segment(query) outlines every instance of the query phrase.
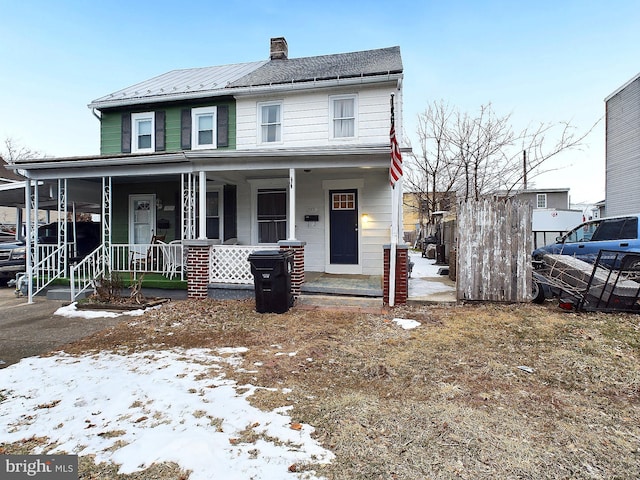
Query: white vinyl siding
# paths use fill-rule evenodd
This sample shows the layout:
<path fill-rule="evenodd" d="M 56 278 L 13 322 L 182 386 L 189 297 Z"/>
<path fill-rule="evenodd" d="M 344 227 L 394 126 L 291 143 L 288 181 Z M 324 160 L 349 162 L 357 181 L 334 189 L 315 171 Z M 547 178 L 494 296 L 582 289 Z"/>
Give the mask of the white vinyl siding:
<path fill-rule="evenodd" d="M 286 95 L 282 100 L 282 144 L 272 146 L 279 148 L 300 148 L 318 146 L 327 146 L 335 143 L 330 130 L 330 96 L 356 95 L 354 91 L 337 91 L 326 91 L 296 92 Z M 360 88 L 357 93 L 357 115 L 355 128 L 356 136 L 349 139 L 340 139 L 341 144 L 350 143 L 357 145 L 388 144 L 390 123 L 390 94 L 398 92 L 394 87 L 388 86 L 386 88 L 376 87 Z M 255 98 L 238 97 L 236 105 L 236 123 L 237 127 L 236 148 L 240 150 L 270 147 L 270 143 L 261 143 L 261 135 L 258 104 L 268 103 L 269 99 L 265 97 Z M 396 113 L 397 131 L 400 127 L 400 113 L 397 108 Z"/>

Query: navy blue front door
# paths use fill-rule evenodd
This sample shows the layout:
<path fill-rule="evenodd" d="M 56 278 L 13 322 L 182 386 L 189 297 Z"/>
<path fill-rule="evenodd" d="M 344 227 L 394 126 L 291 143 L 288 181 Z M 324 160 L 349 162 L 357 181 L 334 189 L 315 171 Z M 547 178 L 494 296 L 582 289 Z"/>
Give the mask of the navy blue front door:
<path fill-rule="evenodd" d="M 351 265 L 358 264 L 358 223 L 357 190 L 333 190 L 329 191 L 330 211 L 330 264 L 336 264 Z"/>

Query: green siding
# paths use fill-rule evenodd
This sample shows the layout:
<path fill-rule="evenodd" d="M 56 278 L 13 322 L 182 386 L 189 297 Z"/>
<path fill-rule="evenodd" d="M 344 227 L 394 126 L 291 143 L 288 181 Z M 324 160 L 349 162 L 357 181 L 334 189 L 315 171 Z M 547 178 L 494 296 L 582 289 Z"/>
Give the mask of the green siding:
<path fill-rule="evenodd" d="M 176 208 L 172 211 L 156 210 L 156 220 L 165 219 L 170 221 L 170 229 L 157 233 L 166 234 L 166 243 L 179 237 L 181 208 L 180 203 L 180 180 L 177 175 L 174 182 L 170 182 L 118 184 L 113 186 L 112 215 L 112 243 L 128 243 L 129 205 L 129 196 L 137 194 L 155 194 L 157 199 L 161 199 L 163 206 L 172 205 Z"/>
<path fill-rule="evenodd" d="M 164 110 L 166 113 L 166 125 L 165 130 L 166 152 L 175 152 L 181 150 L 180 138 L 181 128 L 180 124 L 181 120 L 180 113 L 183 108 L 193 108 L 210 106 L 225 105 L 229 105 L 228 132 L 229 147 L 219 147 L 220 150 L 235 150 L 236 146 L 236 107 L 234 102 L 214 102 L 212 103 L 157 105 L 147 107 L 142 109 L 128 110 L 132 112 Z M 101 131 L 101 154 L 106 155 L 121 154 L 121 116 L 126 110 L 115 110 L 111 111 L 102 112 Z"/>
<path fill-rule="evenodd" d="M 101 116 L 101 147 L 100 151 L 101 155 L 117 154 L 121 153 L 121 134 L 122 114 L 119 112 L 103 112 Z"/>

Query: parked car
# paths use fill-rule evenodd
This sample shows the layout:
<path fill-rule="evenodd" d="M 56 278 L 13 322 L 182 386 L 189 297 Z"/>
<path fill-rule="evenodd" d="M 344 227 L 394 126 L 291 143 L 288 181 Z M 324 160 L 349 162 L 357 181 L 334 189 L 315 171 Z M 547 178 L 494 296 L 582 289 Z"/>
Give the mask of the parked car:
<path fill-rule="evenodd" d="M 71 242 L 69 256 L 72 262 L 83 258 L 99 246 L 101 239 L 101 232 L 100 223 L 92 222 L 76 222 L 74 227 L 73 222 L 67 222 L 67 235 L 69 239 L 74 238 L 74 230 L 76 242 Z M 0 243 L 0 285 L 4 285 L 11 279 L 15 279 L 17 274 L 26 271 L 26 243 L 24 239 L 14 240 Z M 38 227 L 38 244 L 58 244 L 59 223 L 55 222 Z"/>
<path fill-rule="evenodd" d="M 582 223 L 557 239 L 556 243 L 536 249 L 532 254 L 534 262 L 541 261 L 544 254 L 553 254 L 570 255 L 589 263 L 594 263 L 600 250 L 613 250 L 627 252 L 640 253 L 640 214 L 625 216 L 621 216 L 597 219 Z M 623 263 L 621 268 L 627 268 L 630 266 Z"/>
<path fill-rule="evenodd" d="M 17 273 L 25 271 L 26 261 L 26 248 L 24 240 L 15 240 L 0 243 L 0 285 L 6 285 L 8 281 L 15 278 Z"/>
<path fill-rule="evenodd" d="M 620 216 L 596 219 L 584 222 L 556 239 L 556 243 L 533 250 L 532 257 L 535 269 L 542 267 L 543 256 L 547 254 L 569 255 L 589 263 L 595 262 L 601 250 L 609 250 L 621 252 L 640 253 L 640 214 Z M 542 302 L 553 291 L 544 281 L 544 277 L 536 274 L 534 270 L 534 301 Z M 640 263 L 637 256 L 623 257 L 622 257 L 619 265 L 610 265 L 621 270 L 631 270 L 640 269 Z M 611 258 L 620 258 L 613 254 Z M 602 258 L 604 264 L 608 259 Z"/>

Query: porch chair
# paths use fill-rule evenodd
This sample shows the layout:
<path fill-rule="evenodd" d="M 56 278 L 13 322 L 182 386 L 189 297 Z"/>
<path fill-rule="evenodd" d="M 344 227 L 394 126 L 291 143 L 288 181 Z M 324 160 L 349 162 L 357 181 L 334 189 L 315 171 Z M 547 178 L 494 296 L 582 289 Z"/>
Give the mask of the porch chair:
<path fill-rule="evenodd" d="M 179 245 L 183 242 L 180 240 L 175 240 L 168 243 L 160 242 L 162 246 L 161 246 L 163 265 L 163 275 L 164 275 L 171 279 L 180 272 L 184 264 Z"/>
<path fill-rule="evenodd" d="M 165 238 L 165 235 L 153 235 L 150 243 L 145 254 L 139 251 L 134 250 L 130 251 L 130 260 L 129 262 L 130 270 L 135 273 L 139 271 L 144 273 L 153 269 L 154 265 L 157 265 L 158 260 L 156 255 L 154 255 L 154 245 L 162 243 Z"/>

